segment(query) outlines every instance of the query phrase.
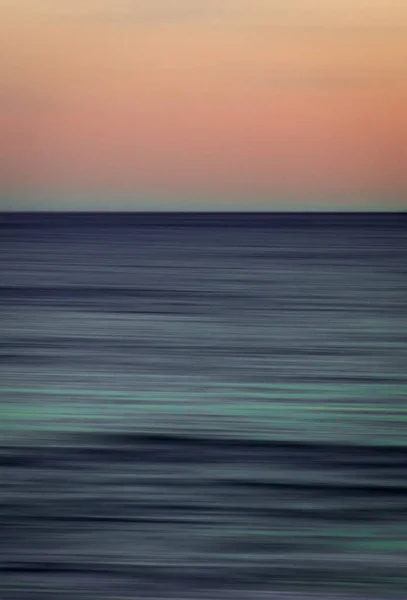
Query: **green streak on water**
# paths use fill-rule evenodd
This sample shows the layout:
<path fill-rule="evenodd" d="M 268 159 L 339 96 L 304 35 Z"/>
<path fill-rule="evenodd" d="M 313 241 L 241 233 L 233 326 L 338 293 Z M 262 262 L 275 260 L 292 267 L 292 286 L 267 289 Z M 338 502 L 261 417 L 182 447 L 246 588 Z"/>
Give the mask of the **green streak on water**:
<path fill-rule="evenodd" d="M 335 418 L 335 414 L 331 416 L 325 413 L 338 413 L 340 420 L 349 416 L 353 419 L 364 418 L 375 419 L 384 417 L 393 418 L 396 414 L 398 420 L 405 420 L 406 407 L 381 407 L 357 405 L 312 405 L 279 403 L 271 402 L 269 404 L 254 402 L 215 404 L 192 403 L 186 406 L 184 402 L 177 400 L 155 403 L 154 398 L 144 399 L 130 404 L 116 404 L 96 405 L 75 401 L 62 404 L 46 404 L 29 406 L 25 405 L 17 405 L 10 402 L 3 404 L 0 408 L 3 417 L 9 418 L 33 414 L 50 415 L 78 413 L 82 415 L 87 413 L 95 415 L 108 416 L 116 415 L 119 417 L 127 414 L 154 413 L 175 413 L 195 415 L 201 414 L 210 415 L 223 415 L 253 417 L 272 418 L 283 417 L 287 419 L 312 420 L 316 418 L 324 420 Z M 386 413 L 378 415 L 374 413 Z"/>
<path fill-rule="evenodd" d="M 366 385 L 357 384 L 344 386 L 309 384 L 266 385 L 213 383 L 203 391 L 139 391 L 81 389 L 6 387 L 0 388 L 1 393 L 12 396 L 16 394 L 31 396 L 27 402 L 22 399 L 12 402 L 10 397 L 0 408 L 0 429 L 14 431 L 36 430 L 69 431 L 88 431 L 100 429 L 118 430 L 135 429 L 139 430 L 182 431 L 216 434 L 263 439 L 334 439 L 356 439 L 362 443 L 374 439 L 376 444 L 406 445 L 407 437 L 402 432 L 406 420 L 407 406 L 398 406 L 398 400 L 404 388 L 400 385 Z"/>
<path fill-rule="evenodd" d="M 205 387 L 212 387 L 211 391 L 196 391 L 180 392 L 190 397 L 225 394 L 221 389 L 226 387 L 230 390 L 226 394 L 235 397 L 240 395 L 267 399 L 278 398 L 288 398 L 296 395 L 301 399 L 312 398 L 325 398 L 333 395 L 342 397 L 361 396 L 370 398 L 375 397 L 383 397 L 383 394 L 405 397 L 407 385 L 374 383 L 370 384 L 349 384 L 345 385 L 323 384 L 280 384 L 274 385 L 258 384 L 217 383 L 205 384 Z M 2 387 L 0 392 L 9 393 L 34 394 L 68 396 L 76 395 L 100 397 L 114 397 L 133 398 L 137 393 L 120 390 L 101 390 L 79 389 Z M 156 397 L 165 396 L 168 392 L 148 392 Z"/>
<path fill-rule="evenodd" d="M 398 553 L 400 552 L 407 553 L 407 541 L 403 540 L 380 540 L 369 539 L 362 541 L 355 541 L 350 544 L 351 548 L 354 550 L 371 552 L 372 551 L 394 553 Z"/>
<path fill-rule="evenodd" d="M 369 404 L 350 399 L 360 395 L 361 389 L 356 386 L 336 387 L 336 391 L 330 386 L 314 386 L 314 392 L 307 392 L 303 390 L 299 393 L 284 391 L 274 387 L 266 392 L 240 391 L 231 390 L 225 392 L 215 388 L 211 391 L 155 392 L 134 392 L 114 390 L 67 389 L 55 388 L 0 388 L 0 392 L 7 394 L 27 394 L 60 397 L 86 397 L 116 399 L 122 398 L 138 405 L 149 404 L 149 410 L 152 410 L 153 403 L 162 402 L 173 406 L 179 404 L 201 399 L 207 403 L 212 401 L 219 407 L 219 400 L 233 401 L 234 410 L 237 415 L 244 412 L 280 410 L 295 411 L 311 411 L 375 412 L 390 413 L 388 412 L 407 413 L 407 406 L 372 405 L 371 400 L 383 399 L 383 394 L 378 391 L 377 386 L 365 386 L 365 392 L 361 395 L 369 400 Z M 391 392 L 384 397 L 388 401 L 400 397 L 403 389 L 405 397 L 405 388 L 401 386 L 386 386 Z M 242 409 L 241 397 L 250 401 L 250 405 Z M 342 403 L 329 401 L 333 398 L 342 399 Z M 198 403 L 188 404 L 190 409 Z M 255 400 L 266 400 L 262 403 L 256 403 Z M 300 385 L 290 387 L 302 389 Z M 322 405 L 321 400 L 327 402 Z M 309 403 L 309 399 L 315 402 Z"/>

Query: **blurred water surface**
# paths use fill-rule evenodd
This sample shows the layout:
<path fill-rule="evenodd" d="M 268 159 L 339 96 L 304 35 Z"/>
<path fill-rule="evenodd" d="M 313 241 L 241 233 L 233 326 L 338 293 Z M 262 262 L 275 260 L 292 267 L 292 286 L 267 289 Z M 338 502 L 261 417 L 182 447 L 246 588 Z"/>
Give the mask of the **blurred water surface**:
<path fill-rule="evenodd" d="M 407 309 L 407 220 L 405 215 L 36 215 L 3 215 L 0 223 L 2 262 L 1 297 L 1 512 L 2 600 L 177 598 L 296 599 L 407 598 L 407 402 Z"/>

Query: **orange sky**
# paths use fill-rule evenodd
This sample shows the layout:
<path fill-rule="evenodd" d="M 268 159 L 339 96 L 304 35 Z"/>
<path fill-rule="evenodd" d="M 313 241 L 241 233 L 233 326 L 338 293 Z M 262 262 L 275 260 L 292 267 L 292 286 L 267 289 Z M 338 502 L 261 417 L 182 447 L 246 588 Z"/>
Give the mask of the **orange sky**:
<path fill-rule="evenodd" d="M 199 197 L 200 207 L 235 206 L 239 197 L 247 208 L 305 208 L 309 207 L 386 208 L 407 207 L 407 2 L 399 0 L 149 0 L 0 0 L 0 186 L 3 190 L 3 208 L 12 208 L 17 195 L 24 208 L 121 208 L 119 198 L 128 198 L 126 208 L 138 208 L 142 198 L 151 197 L 151 208 L 193 207 Z"/>

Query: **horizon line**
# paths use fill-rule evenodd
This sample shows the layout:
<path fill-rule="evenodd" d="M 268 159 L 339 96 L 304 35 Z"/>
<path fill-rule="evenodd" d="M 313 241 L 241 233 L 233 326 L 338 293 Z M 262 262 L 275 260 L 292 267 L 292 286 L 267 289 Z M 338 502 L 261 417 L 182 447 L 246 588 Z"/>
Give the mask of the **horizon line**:
<path fill-rule="evenodd" d="M 149 215 L 172 214 L 220 214 L 224 215 L 257 214 L 348 214 L 407 214 L 407 208 L 398 208 L 376 209 L 348 209 L 350 208 L 343 209 L 339 208 L 333 209 L 307 209 L 303 210 L 291 209 L 269 209 L 271 210 L 259 209 L 250 210 L 246 209 L 218 210 L 202 209 L 193 210 L 183 209 L 157 209 L 153 210 L 139 209 L 66 209 L 34 209 L 30 210 L 20 209 L 0 209 L 0 214 L 3 215 L 11 214 L 16 215 L 24 215 L 49 214 L 62 215 L 71 214 L 76 215 L 87 214 L 91 215 L 116 214 L 145 214 Z"/>

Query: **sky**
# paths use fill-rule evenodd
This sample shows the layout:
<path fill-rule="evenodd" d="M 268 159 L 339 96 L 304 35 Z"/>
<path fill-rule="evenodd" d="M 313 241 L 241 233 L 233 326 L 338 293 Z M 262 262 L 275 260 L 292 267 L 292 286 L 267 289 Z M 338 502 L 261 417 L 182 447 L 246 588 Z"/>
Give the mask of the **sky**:
<path fill-rule="evenodd" d="M 405 210 L 407 202 L 407 1 L 399 0 L 0 0 L 0 210 Z"/>

